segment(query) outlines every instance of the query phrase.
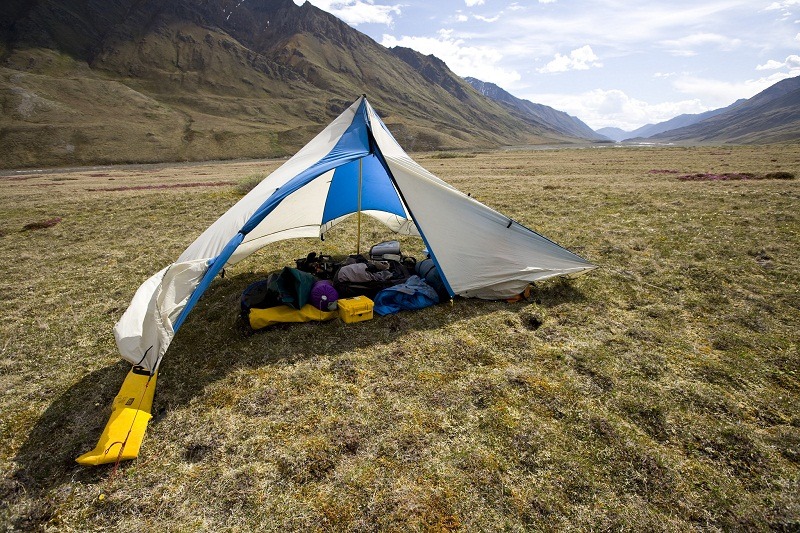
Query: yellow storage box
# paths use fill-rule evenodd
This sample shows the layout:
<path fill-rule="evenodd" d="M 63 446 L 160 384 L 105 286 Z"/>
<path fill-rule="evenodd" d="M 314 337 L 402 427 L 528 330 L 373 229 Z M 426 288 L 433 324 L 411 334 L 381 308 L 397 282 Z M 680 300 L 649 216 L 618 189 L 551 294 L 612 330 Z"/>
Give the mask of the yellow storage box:
<path fill-rule="evenodd" d="M 352 298 L 339 299 L 338 302 L 339 315 L 343 322 L 348 323 L 352 323 L 369 320 L 373 318 L 373 301 L 365 296 L 350 297 Z"/>

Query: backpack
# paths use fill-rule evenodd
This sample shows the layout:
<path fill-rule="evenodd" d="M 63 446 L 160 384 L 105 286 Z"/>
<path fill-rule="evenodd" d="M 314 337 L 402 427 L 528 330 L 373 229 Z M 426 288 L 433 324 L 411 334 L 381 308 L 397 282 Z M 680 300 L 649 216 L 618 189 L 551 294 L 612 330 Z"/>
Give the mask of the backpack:
<path fill-rule="evenodd" d="M 247 319 L 252 308 L 267 308 L 276 306 L 281 304 L 278 293 L 270 289 L 270 286 L 278 275 L 274 273 L 269 275 L 266 279 L 257 281 L 247 286 L 244 290 L 240 299 L 241 315 L 243 318 Z"/>
<path fill-rule="evenodd" d="M 317 280 L 313 275 L 294 268 L 285 267 L 280 273 L 272 273 L 266 279 L 253 283 L 244 289 L 241 299 L 241 312 L 243 317 L 247 319 L 251 308 L 264 309 L 284 305 L 300 310 L 307 302 L 312 287 Z"/>

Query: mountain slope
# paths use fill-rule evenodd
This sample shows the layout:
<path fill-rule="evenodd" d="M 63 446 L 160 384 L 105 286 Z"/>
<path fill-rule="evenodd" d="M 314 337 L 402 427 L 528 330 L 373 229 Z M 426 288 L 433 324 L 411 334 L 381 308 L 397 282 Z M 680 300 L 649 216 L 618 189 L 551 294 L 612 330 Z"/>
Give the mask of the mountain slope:
<path fill-rule="evenodd" d="M 675 129 L 649 137 L 654 140 L 674 142 L 698 142 L 753 143 L 770 143 L 791 142 L 800 140 L 800 76 L 781 81 L 749 99 L 730 106 L 724 112 L 686 127 Z"/>
<path fill-rule="evenodd" d="M 519 116 L 533 118 L 535 122 L 543 123 L 561 134 L 596 141 L 608 141 L 608 138 L 596 132 L 577 118 L 548 106 L 517 98 L 495 84 L 479 80 L 468 76 L 465 80 L 480 93 L 507 106 L 513 112 Z"/>
<path fill-rule="evenodd" d="M 434 70 L 414 69 L 405 52 L 389 50 L 308 2 L 299 7 L 291 0 L 96 0 L 42 0 L 35 3 L 11 0 L 0 7 L 0 60 L 0 105 L 0 149 L 4 151 L 3 167 L 278 156 L 292 153 L 362 93 L 366 93 L 402 145 L 410 150 L 498 146 L 504 144 L 567 142 L 574 140 L 541 124 L 521 119 L 499 104 L 480 95 L 439 61 Z"/>

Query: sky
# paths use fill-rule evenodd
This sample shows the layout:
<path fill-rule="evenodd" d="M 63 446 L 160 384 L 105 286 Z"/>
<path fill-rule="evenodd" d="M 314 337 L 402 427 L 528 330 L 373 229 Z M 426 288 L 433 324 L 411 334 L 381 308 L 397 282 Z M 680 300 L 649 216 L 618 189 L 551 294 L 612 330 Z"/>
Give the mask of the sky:
<path fill-rule="evenodd" d="M 671 0 L 667 1 L 599 0 L 293 0 L 299 5 L 307 1 L 334 15 L 386 47 L 403 46 L 441 58 L 458 75 L 495 83 L 515 96 L 553 107 L 577 117 L 594 129 L 613 126 L 629 131 L 650 123 L 658 123 L 685 113 L 698 113 L 726 106 L 741 98 L 749 98 L 782 79 L 800 75 L 800 0 Z"/>

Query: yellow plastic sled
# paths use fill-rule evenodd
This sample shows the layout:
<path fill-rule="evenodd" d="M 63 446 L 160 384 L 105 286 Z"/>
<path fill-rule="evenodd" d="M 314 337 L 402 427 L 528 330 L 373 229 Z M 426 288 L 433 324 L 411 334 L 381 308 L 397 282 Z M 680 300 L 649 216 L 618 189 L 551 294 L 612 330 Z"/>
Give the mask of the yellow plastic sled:
<path fill-rule="evenodd" d="M 137 458 L 147 425 L 152 416 L 151 412 L 156 382 L 157 373 L 151 376 L 147 373 L 134 367 L 127 375 L 112 405 L 112 413 L 95 449 L 80 456 L 75 460 L 81 465 L 98 465 Z"/>

